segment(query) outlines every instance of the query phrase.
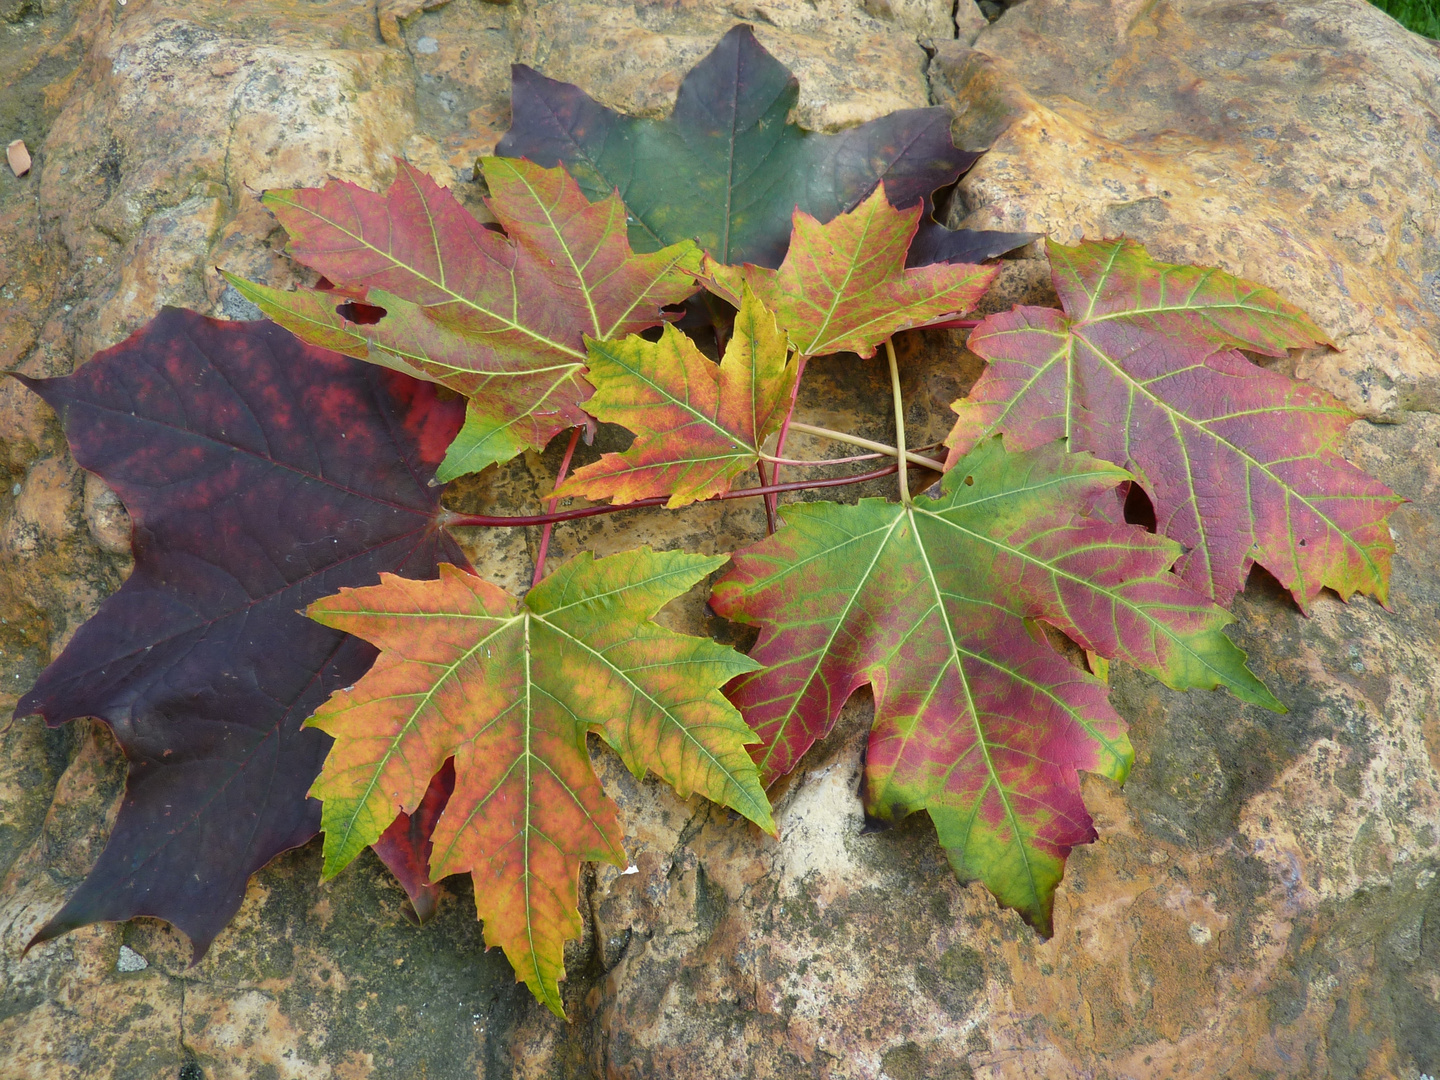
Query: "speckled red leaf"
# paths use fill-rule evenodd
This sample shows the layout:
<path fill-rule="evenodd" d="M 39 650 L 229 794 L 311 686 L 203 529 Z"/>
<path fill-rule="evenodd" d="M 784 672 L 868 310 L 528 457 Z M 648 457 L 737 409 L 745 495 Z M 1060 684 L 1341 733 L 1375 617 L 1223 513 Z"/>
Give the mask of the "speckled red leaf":
<path fill-rule="evenodd" d="M 877 346 L 899 330 L 937 323 L 969 310 L 982 295 L 998 270 L 994 267 L 944 263 L 906 269 L 906 253 L 916 232 L 921 207 L 895 210 L 881 186 L 857 207 L 823 224 L 803 211 L 795 211 L 791 245 L 778 271 L 755 265 L 725 266 L 707 257 L 703 273 L 710 286 L 738 305 L 743 282 L 769 307 L 799 353 L 808 356 L 850 351 L 865 357 L 873 355 Z"/>
<path fill-rule="evenodd" d="M 169 308 L 136 334 L 64 378 L 24 381 L 58 411 L 77 461 L 113 486 L 132 516 L 135 569 L 127 581 L 78 632 L 17 706 L 16 715 L 39 713 L 52 725 L 91 715 L 109 724 L 130 761 L 126 795 L 107 846 L 81 887 L 35 937 L 40 942 L 90 922 L 153 914 L 184 930 L 199 956 L 240 905 L 248 877 L 278 853 L 308 840 L 320 826 L 320 807 L 305 796 L 326 752 L 327 738 L 300 725 L 331 691 L 356 681 L 376 656 L 371 646 L 306 619 L 297 610 L 343 586 L 371 583 L 383 569 L 432 577 L 440 560 L 463 561 L 463 554 L 436 524 L 437 492 L 427 481 L 462 419 L 458 400 L 439 401 L 433 386 L 307 346 L 271 324 L 221 322 Z"/>
<path fill-rule="evenodd" d="M 512 126 L 497 146 L 497 154 L 567 166 L 590 198 L 598 199 L 618 190 L 631 215 L 630 239 L 641 252 L 684 239 L 694 239 L 719 262 L 778 266 L 786 251 L 795 207 L 823 221 L 853 208 L 883 181 L 899 204 L 921 209 L 921 234 L 911 251 L 910 266 L 939 261 L 975 262 L 1004 253 L 1033 239 L 1034 235 L 947 229 L 934 220 L 932 194 L 955 181 L 981 155 L 952 145 L 950 112 L 938 107 L 900 110 L 833 135 L 806 131 L 789 120 L 799 96 L 799 83 L 788 69 L 762 47 L 749 26 L 737 25 L 682 79 L 672 116 L 657 120 L 624 116 L 598 103 L 574 85 L 549 79 L 523 64 L 512 68 Z"/>
<path fill-rule="evenodd" d="M 1136 243 L 1122 240 L 1049 246 L 1053 279 L 1065 310 L 1023 307 L 988 317 L 971 333 L 969 344 L 989 365 L 968 398 L 954 404 L 960 417 L 949 439 L 952 461 L 989 432 L 1004 432 L 1013 448 L 1033 446 L 1064 436 L 1073 451 L 1091 451 L 1132 471 L 1153 501 L 1158 529 L 1185 546 L 1177 569 L 1188 582 L 1223 605 L 1229 603 L 1255 561 L 1277 577 L 1304 607 L 1326 586 L 1346 597 L 1357 591 L 1385 600 L 1393 545 L 1386 517 L 1400 501 L 1389 489 L 1345 461 L 1337 452 L 1353 416 L 1328 393 L 1249 362 L 1238 348 L 1280 357 L 1288 349 L 1329 343 L 1310 319 L 1270 290 L 1213 269 L 1169 265 L 1155 261 Z"/>
<path fill-rule="evenodd" d="M 561 168 L 545 169 L 524 160 L 486 159 L 482 165 L 491 194 L 489 205 L 505 233 L 485 227 L 427 175 L 400 160 L 395 181 L 384 195 L 336 180 L 321 188 L 267 192 L 264 201 L 291 235 L 290 253 L 340 286 L 342 293 L 363 298 L 387 313 L 375 323 L 358 324 L 337 311 L 343 296 L 319 291 L 282 292 L 229 276 L 230 281 L 267 314 L 308 341 L 443 384 L 471 398 L 465 426 L 437 474 L 442 481 L 508 459 L 526 448 L 541 448 L 560 430 L 585 423 L 584 336 L 600 340 L 623 336 L 661 323 L 662 309 L 693 294 L 700 251 L 688 240 L 642 256 L 632 253 L 627 239 L 625 206 L 613 195 L 591 204 Z"/>
<path fill-rule="evenodd" d="M 623 453 L 607 453 L 598 461 L 578 470 L 556 490 L 556 496 L 577 495 L 623 502 L 668 495 L 671 508 L 723 493 L 741 471 L 756 465 L 763 442 L 779 428 L 788 407 L 798 368 L 774 319 L 747 287 L 723 358 L 718 368 L 673 326 L 666 326 L 659 343 L 634 336 L 615 342 L 590 342 L 589 378 L 597 390 L 586 406 L 599 420 L 623 424 L 638 434 L 633 446 Z"/>
<path fill-rule="evenodd" d="M 488 944 L 502 946 L 520 978 L 560 1016 L 564 942 L 579 936 L 578 874 L 581 861 L 598 859 L 625 865 L 619 817 L 594 775 L 586 747 L 587 732 L 600 733 L 638 777 L 652 770 L 684 796 L 697 792 L 732 807 L 773 833 L 770 810 L 745 744 L 755 738 L 718 688 L 755 664 L 726 646 L 663 629 L 651 620 L 658 610 L 725 562 L 719 558 L 639 549 L 597 560 L 584 553 L 547 577 L 521 600 L 470 573 L 443 566 L 439 581 L 418 582 L 385 574 L 380 585 L 348 590 L 310 605 L 310 617 L 368 640 L 383 650 L 373 669 L 354 686 L 336 693 L 310 721 L 336 738 L 312 793 L 324 800 L 325 876 L 334 876 L 401 813 L 414 811 L 436 770 L 453 755 L 456 787 L 434 830 L 431 878 L 469 871 Z"/>
<path fill-rule="evenodd" d="M 913 508 L 870 498 L 852 507 L 820 502 L 784 507 L 785 528 L 733 556 L 736 568 L 715 587 L 711 603 L 720 614 L 761 627 L 751 657 L 765 666 L 726 689 L 763 742 L 754 752 L 766 783 L 792 768 L 806 749 L 830 730 L 849 695 L 868 682 L 875 692 L 875 716 L 865 772 L 865 808 L 875 818 L 892 821 L 920 808 L 928 810 L 958 876 L 980 881 L 1048 935 L 1053 891 L 1071 846 L 1096 836 L 1080 797 L 1077 768 L 1123 780 L 1132 758 L 1123 723 L 1107 702 L 1105 684 L 1057 654 L 1028 621 L 1047 622 L 1093 653 L 1139 665 L 1177 689 L 1226 686 L 1244 700 L 1279 709 L 1278 703 L 1244 665 L 1244 655 L 1220 630 L 1231 618 L 1168 572 L 1179 546 L 1142 529 L 1078 516 L 1126 477 L 1121 470 L 1052 444 L 1024 454 L 1007 454 L 996 438 L 983 443 L 946 475 L 941 498 L 916 497 Z"/>

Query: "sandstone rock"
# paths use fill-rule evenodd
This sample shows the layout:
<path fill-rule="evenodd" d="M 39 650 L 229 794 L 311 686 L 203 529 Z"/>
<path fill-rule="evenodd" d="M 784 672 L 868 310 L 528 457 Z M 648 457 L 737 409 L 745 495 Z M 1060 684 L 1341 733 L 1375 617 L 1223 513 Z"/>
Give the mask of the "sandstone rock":
<path fill-rule="evenodd" d="M 898 109 L 929 104 L 925 73 L 927 57 L 916 37 L 917 31 L 929 39 L 945 5 L 911 0 L 878 6 L 863 7 L 840 0 L 733 0 L 720 4 L 689 2 L 653 4 L 573 3 L 566 0 L 541 0 L 522 25 L 517 58 L 550 77 L 576 83 L 605 105 L 631 114 L 661 116 L 668 114 L 682 75 L 710 50 L 719 37 L 738 21 L 752 22 L 760 43 L 795 73 L 801 84 L 796 120 L 808 128 L 829 131 L 859 123 Z"/>
<path fill-rule="evenodd" d="M 1297 373 L 1334 393 L 1363 416 L 1391 421 L 1407 408 L 1434 410 L 1440 403 L 1440 300 L 1432 285 L 1440 271 L 1440 126 L 1440 47 L 1407 31 L 1375 7 L 1350 0 L 1287 4 L 1214 0 L 1144 4 L 1129 0 L 1027 0 L 978 35 L 973 52 L 956 43 L 940 46 L 930 72 L 936 100 L 958 112 L 957 136 L 968 145 L 993 148 L 962 183 L 954 213 L 970 227 L 1041 231 L 1062 242 L 1125 233 L 1169 261 L 1216 265 L 1275 288 L 1311 313 L 1339 347 L 1299 359 Z"/>
<path fill-rule="evenodd" d="M 84 929 L 22 955 L 25 942 L 87 870 L 105 839 L 125 769 L 104 726 L 18 721 L 0 734 L 0 1075 L 31 1078 L 692 1077 L 1406 1077 L 1440 1074 L 1440 581 L 1440 423 L 1434 414 L 1434 184 L 1429 129 L 1435 49 L 1398 32 L 1358 0 L 1276 5 L 1021 3 L 964 50 L 974 19 L 931 0 L 531 3 L 244 0 L 52 3 L 0 45 L 1 117 L 21 108 L 36 167 L 19 181 L 0 169 L 0 367 L 60 375 L 172 302 L 253 318 L 210 270 L 218 264 L 281 286 L 297 278 L 257 192 L 337 176 L 380 187 L 400 152 L 479 205 L 466 171 L 508 125 L 508 63 L 518 58 L 626 110 L 665 114 L 680 76 L 739 17 L 801 77 L 801 121 L 830 128 L 934 99 L 964 107 L 958 132 L 998 144 L 963 187 L 956 213 L 975 225 L 1137 235 L 1162 256 L 1213 262 L 1275 285 L 1312 310 L 1347 352 L 1299 359 L 1298 367 L 1390 426 L 1356 425 L 1346 453 L 1413 501 L 1395 514 L 1394 610 L 1321 598 L 1308 621 L 1259 573 L 1238 604 L 1234 635 L 1291 711 L 1278 717 L 1216 695 L 1181 695 L 1118 669 L 1113 694 L 1140 754 L 1125 789 L 1086 780 L 1102 838 L 1073 855 L 1048 943 L 952 875 L 922 814 L 889 832 L 863 836 L 855 788 L 870 708 L 865 694 L 775 794 L 782 838 L 773 842 L 728 813 L 631 777 L 608 751 L 592 746 L 605 787 L 622 804 L 633 874 L 602 866 L 581 876 L 586 935 L 568 951 L 567 1024 L 538 1006 L 484 941 L 464 882 L 448 883 L 435 921 L 417 929 L 403 919 L 404 894 L 371 856 L 321 887 L 317 844 L 280 857 L 256 877 L 239 916 L 194 969 L 183 937 L 154 920 Z M 123 508 L 70 461 L 56 422 L 32 394 L 0 381 L 0 698 L 11 702 L 127 573 Z M 552 559 L 650 544 L 724 553 L 762 533 L 760 509 L 734 503 L 589 519 L 556 531 Z M 945 435 L 951 401 L 980 374 L 960 331 L 921 331 L 898 342 L 916 444 Z M 813 364 L 800 403 L 809 418 L 883 439 L 891 434 L 885 364 L 838 359 Z M 559 447 L 455 485 L 453 505 L 481 512 L 531 512 L 558 465 Z M 511 590 L 527 587 L 539 531 L 472 532 L 463 539 L 479 570 Z M 1053 301 L 1044 259 L 1009 259 L 985 310 Z M 710 616 L 698 592 L 670 606 L 661 621 L 746 647 L 746 632 Z M 580 463 L 618 444 L 605 428 Z M 122 946 L 149 966 L 119 970 Z M 801 455 L 833 449 L 797 438 Z"/>

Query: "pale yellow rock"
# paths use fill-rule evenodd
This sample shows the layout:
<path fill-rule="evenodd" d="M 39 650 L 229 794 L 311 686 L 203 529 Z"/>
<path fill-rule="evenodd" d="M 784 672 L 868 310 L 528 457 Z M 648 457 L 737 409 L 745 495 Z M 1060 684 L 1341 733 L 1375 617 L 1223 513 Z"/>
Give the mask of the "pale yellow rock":
<path fill-rule="evenodd" d="M 941 47 L 930 70 L 937 101 L 958 112 L 957 134 L 968 145 L 992 147 L 962 183 L 957 217 L 972 227 L 1040 231 L 1062 242 L 1124 233 L 1170 262 L 1213 264 L 1278 290 L 1311 313 L 1341 349 L 1301 357 L 1295 372 L 1334 393 L 1361 415 L 1392 420 L 1406 408 L 1440 409 L 1440 246 L 1440 134 L 1433 119 L 1440 106 L 1440 52 L 1371 5 L 1345 0 L 1300 4 L 1110 0 L 1026 0 L 977 37 L 973 53 L 956 44 Z"/>
<path fill-rule="evenodd" d="M 801 86 L 795 120 L 811 129 L 829 131 L 872 119 L 894 110 L 929 104 L 925 76 L 926 54 L 918 42 L 915 27 L 896 18 L 880 19 L 843 0 L 732 0 L 719 4 L 690 0 L 661 4 L 624 4 L 541 0 L 523 24 L 517 58 L 552 78 L 576 83 L 605 105 L 636 115 L 667 116 L 682 76 L 738 21 L 751 23 L 761 44 L 796 74 Z"/>

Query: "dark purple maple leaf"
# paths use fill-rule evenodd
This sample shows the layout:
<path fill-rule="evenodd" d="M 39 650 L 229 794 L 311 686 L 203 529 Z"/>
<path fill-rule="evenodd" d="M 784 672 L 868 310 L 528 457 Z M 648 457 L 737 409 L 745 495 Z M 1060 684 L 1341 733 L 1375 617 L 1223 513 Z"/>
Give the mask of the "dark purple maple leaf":
<path fill-rule="evenodd" d="M 320 804 L 306 796 L 329 747 L 329 737 L 300 725 L 334 691 L 361 678 L 377 655 L 369 644 L 303 617 L 304 606 L 343 587 L 373 584 L 381 571 L 433 578 L 441 561 L 468 565 L 461 550 L 437 522 L 438 490 L 427 485 L 463 418 L 463 399 L 439 400 L 436 386 L 307 345 L 273 324 L 218 321 L 168 308 L 133 336 L 62 379 L 20 379 L 58 411 L 77 462 L 110 483 L 132 515 L 135 571 L 79 631 L 16 707 L 16 716 L 38 713 L 53 727 L 80 717 L 98 717 L 112 728 L 130 764 L 124 800 L 107 846 L 79 889 L 35 935 L 32 945 L 93 922 L 156 915 L 187 933 L 197 960 L 238 909 L 249 877 L 275 855 L 305 842 L 319 830 Z"/>

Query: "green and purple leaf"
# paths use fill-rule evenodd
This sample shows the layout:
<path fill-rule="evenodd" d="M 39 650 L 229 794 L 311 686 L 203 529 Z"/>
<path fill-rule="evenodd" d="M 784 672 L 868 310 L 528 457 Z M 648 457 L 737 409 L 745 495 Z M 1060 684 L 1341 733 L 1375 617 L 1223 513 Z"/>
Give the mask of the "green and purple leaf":
<path fill-rule="evenodd" d="M 986 440 L 946 475 L 941 498 L 916 497 L 913 508 L 869 498 L 854 506 L 814 502 L 784 507 L 785 528 L 733 556 L 735 567 L 715 588 L 711 606 L 725 616 L 761 627 L 751 657 L 764 666 L 726 689 L 762 742 L 753 752 L 767 784 L 794 766 L 806 749 L 830 730 L 849 695 L 867 682 L 874 688 L 876 713 L 866 764 L 866 812 L 883 821 L 928 809 L 958 875 L 979 881 L 1048 935 L 1053 892 L 1070 848 L 1096 835 L 1080 798 L 1076 769 L 1123 780 L 1132 758 L 1123 723 L 1107 702 L 1104 682 L 1065 660 L 1029 622 L 1047 622 L 1093 654 L 1138 665 L 1177 689 L 1227 687 L 1244 701 L 1282 708 L 1245 666 L 1243 654 L 1220 630 L 1231 618 L 1168 572 L 1179 545 L 1141 529 L 1079 516 L 1127 477 L 1121 470 L 1054 444 L 1012 455 L 995 439 Z"/>
<path fill-rule="evenodd" d="M 440 383 L 471 398 L 465 426 L 437 474 L 444 481 L 543 446 L 560 431 L 586 423 L 585 336 L 600 340 L 631 334 L 665 321 L 661 308 L 678 303 L 695 292 L 700 253 L 689 241 L 638 256 L 626 240 L 625 207 L 612 195 L 591 204 L 562 169 L 544 169 L 526 161 L 487 158 L 482 164 L 491 194 L 489 205 L 505 233 L 485 227 L 429 177 L 400 160 L 395 181 L 384 196 L 337 180 L 319 188 L 267 192 L 265 202 L 290 234 L 292 255 L 338 285 L 346 295 L 312 290 L 285 292 L 226 276 L 270 317 L 308 341 Z M 347 295 L 362 298 L 386 313 L 374 324 L 356 324 L 340 312 Z"/>
<path fill-rule="evenodd" d="M 868 358 L 884 340 L 898 331 L 944 321 L 970 309 L 984 293 L 998 270 L 994 267 L 944 263 L 906 269 L 906 253 L 915 235 L 921 207 L 897 210 L 889 203 L 885 187 L 879 187 L 859 206 L 824 223 L 797 209 L 791 245 L 778 271 L 755 265 L 724 266 L 706 256 L 703 273 L 709 286 L 738 305 L 743 287 L 749 287 L 773 313 L 799 353 L 807 357 L 849 351 Z"/>
<path fill-rule="evenodd" d="M 249 876 L 280 852 L 304 843 L 319 829 L 320 806 L 305 796 L 326 752 L 327 738 L 301 725 L 332 691 L 355 682 L 370 666 L 376 652 L 363 642 L 305 619 L 297 609 L 344 586 L 369 584 L 384 570 L 433 577 L 440 561 L 463 561 L 463 553 L 437 524 L 438 492 L 427 483 L 462 419 L 458 400 L 439 401 L 432 386 L 303 344 L 273 324 L 217 321 L 168 308 L 132 337 L 95 357 L 68 378 L 22 379 L 59 413 L 76 460 L 114 488 L 132 516 L 135 570 L 77 633 L 16 707 L 16 715 L 39 714 L 51 725 L 96 716 L 111 728 L 130 763 L 124 800 L 106 847 L 81 886 L 33 938 L 38 943 L 89 923 L 155 915 L 185 932 L 198 959 L 240 906 Z"/>
<path fill-rule="evenodd" d="M 578 470 L 555 491 L 556 496 L 580 495 L 623 502 L 668 495 L 671 509 L 727 491 L 738 474 L 757 463 L 764 441 L 778 430 L 789 406 L 798 368 L 772 315 L 747 288 L 724 356 L 718 368 L 685 336 L 667 324 L 658 343 L 635 336 L 612 342 L 590 342 L 589 380 L 596 389 L 586 408 L 600 420 L 622 424 L 638 434 L 633 446 L 623 453 L 606 453 L 600 460 Z"/>
<path fill-rule="evenodd" d="M 980 155 L 955 148 L 950 137 L 951 114 L 941 107 L 901 110 L 834 135 L 811 133 L 788 121 L 800 93 L 795 77 L 760 45 L 749 26 L 737 25 L 682 80 L 672 116 L 658 121 L 625 116 L 600 105 L 575 86 L 546 78 L 523 64 L 512 68 L 512 126 L 497 146 L 496 154 L 567 167 L 591 200 L 617 192 L 631 215 L 630 241 L 637 252 L 692 238 L 718 262 L 779 267 L 790 239 L 792 211 L 797 208 L 823 222 L 854 208 L 883 181 L 899 205 L 915 205 L 923 233 L 913 252 L 918 258 L 973 263 L 1005 253 L 1033 239 L 1033 235 L 946 229 L 934 220 L 933 192 L 954 182 Z"/>
<path fill-rule="evenodd" d="M 987 317 L 970 335 L 969 346 L 989 364 L 969 396 L 953 406 L 960 417 L 948 441 L 955 460 L 989 433 L 1004 432 L 1009 446 L 1022 449 L 1065 437 L 1072 451 L 1089 451 L 1130 470 L 1152 499 L 1158 529 L 1185 548 L 1176 570 L 1194 587 L 1224 605 L 1242 588 L 1252 562 L 1267 568 L 1305 608 L 1325 586 L 1345 598 L 1358 591 L 1385 600 L 1394 546 L 1386 520 L 1401 499 L 1340 457 L 1339 448 L 1353 416 L 1328 393 L 1251 363 L 1238 348 L 1280 357 L 1289 349 L 1329 343 L 1309 318 L 1270 290 L 1213 269 L 1175 266 L 1154 261 L 1138 244 L 1125 240 L 1049 246 L 1053 278 L 1065 310 L 1025 307 Z"/>
<path fill-rule="evenodd" d="M 379 586 L 348 590 L 310 605 L 310 617 L 365 639 L 382 650 L 373 670 L 352 687 L 337 692 L 309 721 L 336 738 L 312 793 L 324 801 L 325 877 L 334 876 L 403 813 L 413 813 L 438 770 L 453 756 L 456 785 L 434 831 L 429 880 L 469 871 L 488 944 L 502 946 L 519 977 L 559 1016 L 564 941 L 579 937 L 578 874 L 582 860 L 625 863 L 619 818 L 594 775 L 585 743 L 588 731 L 600 734 L 638 777 L 652 770 L 686 798 L 694 791 L 735 809 L 773 834 L 771 811 L 745 746 L 755 738 L 719 690 L 726 681 L 755 667 L 753 660 L 709 640 L 677 634 L 651 621 L 659 609 L 725 562 L 719 558 L 640 549 L 596 560 L 586 552 L 548 576 L 521 601 L 471 573 L 443 566 L 439 580 L 419 582 L 385 574 Z"/>

